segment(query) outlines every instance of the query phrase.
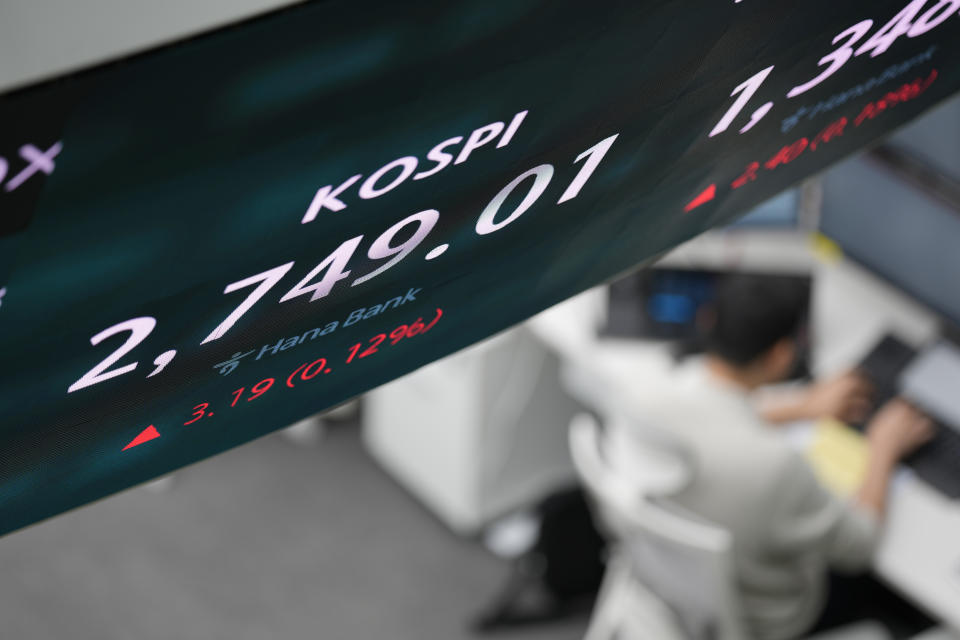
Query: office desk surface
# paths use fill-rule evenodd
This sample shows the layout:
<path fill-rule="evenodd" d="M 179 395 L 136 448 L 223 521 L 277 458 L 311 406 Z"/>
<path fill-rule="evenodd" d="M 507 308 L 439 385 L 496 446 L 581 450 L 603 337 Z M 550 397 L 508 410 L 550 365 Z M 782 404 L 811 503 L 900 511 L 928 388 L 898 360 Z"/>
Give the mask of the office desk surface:
<path fill-rule="evenodd" d="M 895 589 L 940 620 L 960 631 L 960 502 L 952 502 L 908 473 L 902 473 L 892 487 L 885 530 L 874 563 L 875 572 Z M 597 339 L 596 328 L 601 321 L 605 307 L 605 291 L 596 288 L 550 309 L 529 320 L 527 324 L 537 337 L 589 381 L 599 403 L 613 403 L 625 409 L 643 393 L 645 383 L 665 374 L 673 362 L 664 344 L 640 341 Z M 838 359 L 824 358 L 837 365 Z"/>

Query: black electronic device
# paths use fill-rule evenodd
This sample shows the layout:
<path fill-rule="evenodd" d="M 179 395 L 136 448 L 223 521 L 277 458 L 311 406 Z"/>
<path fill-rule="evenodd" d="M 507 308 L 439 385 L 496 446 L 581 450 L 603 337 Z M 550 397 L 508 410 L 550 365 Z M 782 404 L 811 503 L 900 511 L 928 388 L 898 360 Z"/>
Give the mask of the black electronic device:
<path fill-rule="evenodd" d="M 918 476 L 952 499 L 960 498 L 960 432 L 945 424 L 935 421 L 935 434 L 933 438 L 905 460 L 906 464 L 915 471 Z M 885 335 L 873 348 L 861 362 L 857 369 L 872 383 L 874 390 L 873 399 L 877 409 L 900 394 L 900 376 L 917 355 L 917 351 L 893 335 Z M 861 431 L 869 420 L 854 426 Z"/>
<path fill-rule="evenodd" d="M 607 337 L 670 340 L 688 340 L 696 338 L 699 334 L 697 319 L 705 308 L 714 298 L 716 286 L 721 274 L 717 271 L 662 268 L 650 268 L 640 270 L 612 283 L 609 287 L 606 324 L 600 331 L 601 336 Z"/>
<path fill-rule="evenodd" d="M 637 271 L 614 282 L 609 285 L 606 323 L 598 332 L 601 337 L 612 338 L 670 341 L 674 342 L 674 352 L 677 357 L 700 352 L 703 347 L 703 334 L 718 285 L 725 276 L 734 273 L 717 270 L 652 267 Z M 809 336 L 810 318 L 806 318 L 800 323 L 802 331 L 798 334 L 799 354 L 795 368 L 788 376 L 792 381 L 810 378 Z M 806 308 L 810 309 L 809 298 L 813 282 L 808 275 L 752 274 L 757 277 L 794 280 L 801 282 L 807 290 L 808 301 Z"/>

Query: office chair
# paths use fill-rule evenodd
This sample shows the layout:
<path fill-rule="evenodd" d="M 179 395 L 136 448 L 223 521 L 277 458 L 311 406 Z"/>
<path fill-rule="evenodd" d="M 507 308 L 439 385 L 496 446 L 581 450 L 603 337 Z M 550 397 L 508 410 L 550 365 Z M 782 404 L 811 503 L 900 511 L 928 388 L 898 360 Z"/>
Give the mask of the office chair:
<path fill-rule="evenodd" d="M 599 423 L 589 414 L 579 414 L 572 420 L 569 433 L 571 453 L 575 466 L 595 504 L 600 523 L 617 542 L 584 640 L 646 640 L 749 640 L 750 636 L 742 626 L 740 606 L 734 582 L 731 548 L 732 540 L 729 532 L 669 505 L 664 484 L 630 484 L 617 477 L 605 460 Z M 890 636 L 875 623 L 864 623 L 825 634 L 822 640 L 885 640 Z"/>
<path fill-rule="evenodd" d="M 629 639 L 654 637 L 666 640 L 743 640 L 747 638 L 736 614 L 740 611 L 735 599 L 729 550 L 732 543 L 729 534 L 721 529 L 674 513 L 658 502 L 663 487 L 648 491 L 649 487 L 630 486 L 611 471 L 603 456 L 599 423 L 589 415 L 580 414 L 571 422 L 570 441 L 572 458 L 589 494 L 594 498 L 602 525 L 619 544 L 608 564 L 608 575 L 602 588 L 586 640 L 611 640 L 616 632 Z"/>

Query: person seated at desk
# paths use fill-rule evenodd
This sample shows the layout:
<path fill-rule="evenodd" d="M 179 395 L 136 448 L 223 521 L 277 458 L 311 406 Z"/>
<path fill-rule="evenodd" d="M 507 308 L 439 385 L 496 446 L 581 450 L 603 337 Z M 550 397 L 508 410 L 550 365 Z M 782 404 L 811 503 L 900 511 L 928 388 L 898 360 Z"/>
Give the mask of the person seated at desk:
<path fill-rule="evenodd" d="M 881 526 L 889 483 L 898 461 L 933 435 L 930 421 L 900 399 L 881 408 L 867 427 L 869 463 L 865 479 L 853 500 L 840 499 L 820 484 L 803 456 L 775 431 L 774 423 L 831 416 L 856 421 L 870 411 L 868 386 L 853 374 L 811 385 L 786 402 L 758 411 L 751 399 L 752 390 L 785 380 L 796 365 L 807 294 L 790 282 L 736 274 L 720 285 L 703 355 L 685 360 L 663 380 L 663 388 L 642 389 L 641 402 L 655 425 L 676 435 L 691 453 L 695 466 L 692 482 L 672 499 L 675 504 L 733 533 L 735 571 L 747 628 L 760 640 L 799 638 L 813 630 L 869 618 L 881 620 L 896 633 L 899 627 L 911 634 L 930 623 L 870 578 L 847 580 L 841 594 L 837 589 L 844 579 L 831 577 L 831 571 L 862 572 L 868 568 Z M 883 611 L 856 611 L 865 599 Z M 899 621 L 891 626 L 883 616 L 895 610 Z"/>

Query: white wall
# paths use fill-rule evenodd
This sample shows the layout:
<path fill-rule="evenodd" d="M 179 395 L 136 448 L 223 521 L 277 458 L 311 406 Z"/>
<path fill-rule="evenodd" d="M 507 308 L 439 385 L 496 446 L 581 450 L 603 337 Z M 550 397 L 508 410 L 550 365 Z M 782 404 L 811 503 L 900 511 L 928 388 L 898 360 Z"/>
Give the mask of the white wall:
<path fill-rule="evenodd" d="M 296 0 L 0 0 L 0 92 L 125 56 L 193 35 L 287 5 L 294 4 Z"/>

